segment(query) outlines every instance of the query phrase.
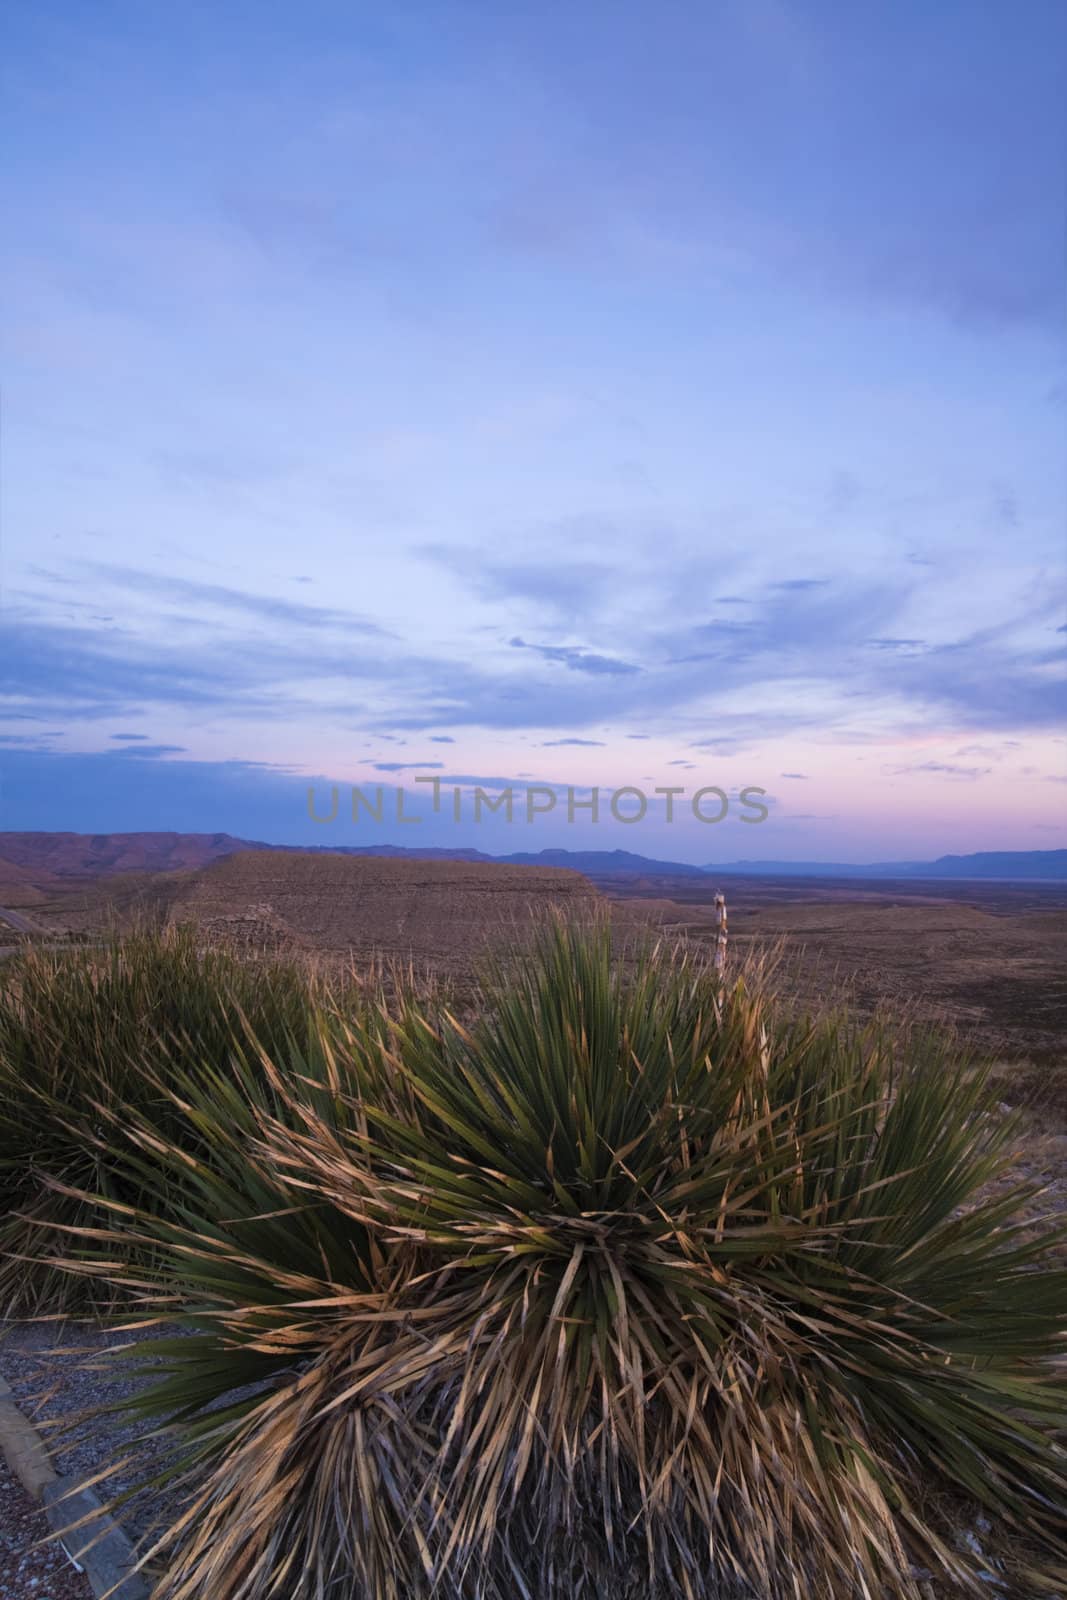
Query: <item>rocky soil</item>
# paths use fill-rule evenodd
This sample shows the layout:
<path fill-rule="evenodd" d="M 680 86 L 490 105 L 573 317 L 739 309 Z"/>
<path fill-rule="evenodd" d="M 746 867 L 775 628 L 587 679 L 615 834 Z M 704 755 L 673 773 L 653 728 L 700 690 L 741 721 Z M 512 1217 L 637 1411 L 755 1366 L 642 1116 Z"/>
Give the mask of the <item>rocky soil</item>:
<path fill-rule="evenodd" d="M 0 1600 L 93 1600 L 88 1580 L 74 1567 L 60 1544 L 51 1539 L 49 1527 L 41 1510 L 30 1498 L 0 1457 Z"/>

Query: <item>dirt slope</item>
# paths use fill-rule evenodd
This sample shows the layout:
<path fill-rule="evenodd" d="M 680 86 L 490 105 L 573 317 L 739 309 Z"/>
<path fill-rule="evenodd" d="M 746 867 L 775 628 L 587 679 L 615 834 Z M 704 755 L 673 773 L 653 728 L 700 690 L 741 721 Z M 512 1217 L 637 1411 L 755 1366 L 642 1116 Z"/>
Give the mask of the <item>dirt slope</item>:
<path fill-rule="evenodd" d="M 47 874 L 41 877 L 6 859 L 0 857 L 0 904 L 11 907 L 24 907 L 43 903 L 47 897 L 38 883 L 49 881 Z"/>
<path fill-rule="evenodd" d="M 428 962 L 446 969 L 466 966 L 477 950 L 518 937 L 553 909 L 591 912 L 599 902 L 595 889 L 580 874 L 567 870 L 479 863 L 247 851 L 224 859 L 189 879 L 170 910 L 171 921 L 195 923 L 206 937 L 268 948 L 363 953 Z"/>

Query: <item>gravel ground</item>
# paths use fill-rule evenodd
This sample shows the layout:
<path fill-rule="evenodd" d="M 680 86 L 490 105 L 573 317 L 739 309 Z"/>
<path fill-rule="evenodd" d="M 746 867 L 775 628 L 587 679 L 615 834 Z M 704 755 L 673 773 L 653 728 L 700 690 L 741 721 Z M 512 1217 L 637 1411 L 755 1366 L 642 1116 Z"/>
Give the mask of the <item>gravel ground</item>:
<path fill-rule="evenodd" d="M 93 1600 L 88 1580 L 76 1570 L 58 1543 L 41 1544 L 49 1535 L 50 1530 L 43 1514 L 0 1458 L 0 1600 Z"/>
<path fill-rule="evenodd" d="M 48 1445 L 55 1470 L 75 1482 L 85 1480 L 133 1452 L 134 1458 L 107 1480 L 96 1485 L 96 1491 L 105 1502 L 142 1482 L 162 1453 L 160 1443 L 141 1439 L 149 1428 L 111 1416 L 77 1422 L 79 1414 L 135 1394 L 142 1380 L 130 1377 L 126 1360 L 104 1359 L 102 1353 L 118 1343 L 130 1344 L 133 1337 L 90 1324 L 69 1322 L 0 1326 L 0 1371 L 25 1415 L 35 1424 Z M 167 1509 L 162 1495 L 145 1489 L 113 1512 L 134 1544 Z M 0 1600 L 7 1600 L 1 1587 Z"/>

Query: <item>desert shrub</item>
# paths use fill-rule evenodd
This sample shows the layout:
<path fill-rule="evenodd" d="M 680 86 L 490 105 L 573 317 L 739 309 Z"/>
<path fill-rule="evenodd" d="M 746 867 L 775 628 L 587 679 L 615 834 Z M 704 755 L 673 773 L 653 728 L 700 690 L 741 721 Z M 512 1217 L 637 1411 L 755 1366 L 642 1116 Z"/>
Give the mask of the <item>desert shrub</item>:
<path fill-rule="evenodd" d="M 287 1049 L 306 1033 L 310 979 L 296 963 L 241 961 L 221 950 L 200 950 L 191 930 L 144 930 L 101 947 L 59 951 L 28 946 L 4 968 L 0 990 L 0 1315 L 59 1313 L 93 1298 L 87 1280 L 51 1268 L 50 1257 L 68 1254 L 74 1237 L 61 1229 L 90 1225 L 96 1208 L 80 1192 L 136 1204 L 140 1191 L 129 1170 L 114 1167 L 111 1156 L 121 1137 L 121 1121 L 135 1108 L 148 1107 L 162 1131 L 180 1145 L 196 1142 L 176 1101 L 161 1085 L 183 1062 L 223 1070 L 241 1040 L 257 1039 L 265 1049 Z"/>
<path fill-rule="evenodd" d="M 1020 1194 L 983 1195 L 1003 1166 L 1011 1129 L 994 1117 L 982 1077 L 914 1038 L 904 1052 L 887 1033 L 832 1020 L 779 1022 L 743 979 L 724 985 L 685 952 L 650 948 L 617 962 L 606 934 L 560 930 L 490 990 L 469 1027 L 423 1007 L 321 1026 L 307 1056 L 265 1067 L 276 1104 L 255 1109 L 256 1138 L 233 1139 L 230 1118 L 198 1100 L 207 1154 L 196 1166 L 156 1134 L 143 1104 L 129 1119 L 136 1182 L 186 1185 L 182 1214 L 117 1216 L 116 1238 L 160 1249 L 141 1292 L 185 1336 L 160 1342 L 141 1409 L 170 1419 L 181 1444 L 186 1510 L 169 1535 L 156 1600 L 418 1600 L 528 1600 L 919 1597 L 920 1566 L 957 1591 L 988 1594 L 974 1556 L 931 1508 L 966 1501 L 1029 1552 L 1022 1593 L 1063 1592 L 1067 1459 L 1056 1435 L 1064 1396 L 1050 1360 L 1064 1349 L 1067 1275 L 1045 1268 L 1053 1233 L 1021 1235 L 1012 1222 Z M 101 1269 L 127 1284 L 121 1253 Z"/>

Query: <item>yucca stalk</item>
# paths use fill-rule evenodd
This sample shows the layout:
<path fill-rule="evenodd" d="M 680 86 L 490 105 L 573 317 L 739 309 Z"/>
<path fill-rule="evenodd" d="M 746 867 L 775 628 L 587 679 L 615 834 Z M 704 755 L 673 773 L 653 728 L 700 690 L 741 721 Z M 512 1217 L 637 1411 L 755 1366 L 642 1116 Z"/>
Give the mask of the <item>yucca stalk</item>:
<path fill-rule="evenodd" d="M 92 1223 L 95 1203 L 75 1198 L 77 1192 L 133 1203 L 139 1196 L 126 1171 L 112 1166 L 114 1116 L 145 1105 L 164 1130 L 177 1131 L 175 1102 L 156 1079 L 184 1059 L 220 1067 L 248 1031 L 277 1049 L 301 1032 L 310 1001 L 309 980 L 301 968 L 288 962 L 243 962 L 222 951 L 201 951 L 190 931 L 147 929 L 100 947 L 61 951 L 29 947 L 4 967 L 0 992 L 0 1315 L 62 1314 L 85 1306 L 85 1282 L 48 1266 L 49 1251 L 68 1239 L 52 1227 Z"/>
<path fill-rule="evenodd" d="M 688 953 L 655 947 L 614 960 L 608 933 L 561 929 L 491 983 L 472 1026 L 410 1006 L 372 1019 L 325 1018 L 306 1059 L 259 1063 L 273 1100 L 253 1106 L 256 1139 L 236 1141 L 205 1099 L 197 1109 L 205 1151 L 194 1167 L 139 1115 L 131 1123 L 131 1169 L 145 1185 L 187 1183 L 180 1220 L 123 1216 L 99 1271 L 193 1334 L 158 1347 L 166 1368 L 138 1404 L 174 1418 L 185 1444 L 187 1510 L 169 1535 L 156 1600 L 416 1600 L 796 1598 L 914 1600 L 921 1564 L 957 1593 L 986 1593 L 975 1557 L 930 1505 L 981 1507 L 1014 1550 L 1019 1594 L 1060 1594 L 1067 1569 L 1067 1459 L 1060 1441 L 1064 1384 L 1054 1376 L 1067 1322 L 1067 1275 L 1049 1267 L 1056 1230 L 1020 1231 L 1012 1220 L 1027 1190 L 982 1197 L 1005 1167 L 1012 1129 L 996 1118 L 982 1078 L 931 1045 L 833 1021 L 784 1023 L 741 977 L 728 986 Z M 138 1279 L 122 1263 L 130 1244 L 162 1253 Z"/>

